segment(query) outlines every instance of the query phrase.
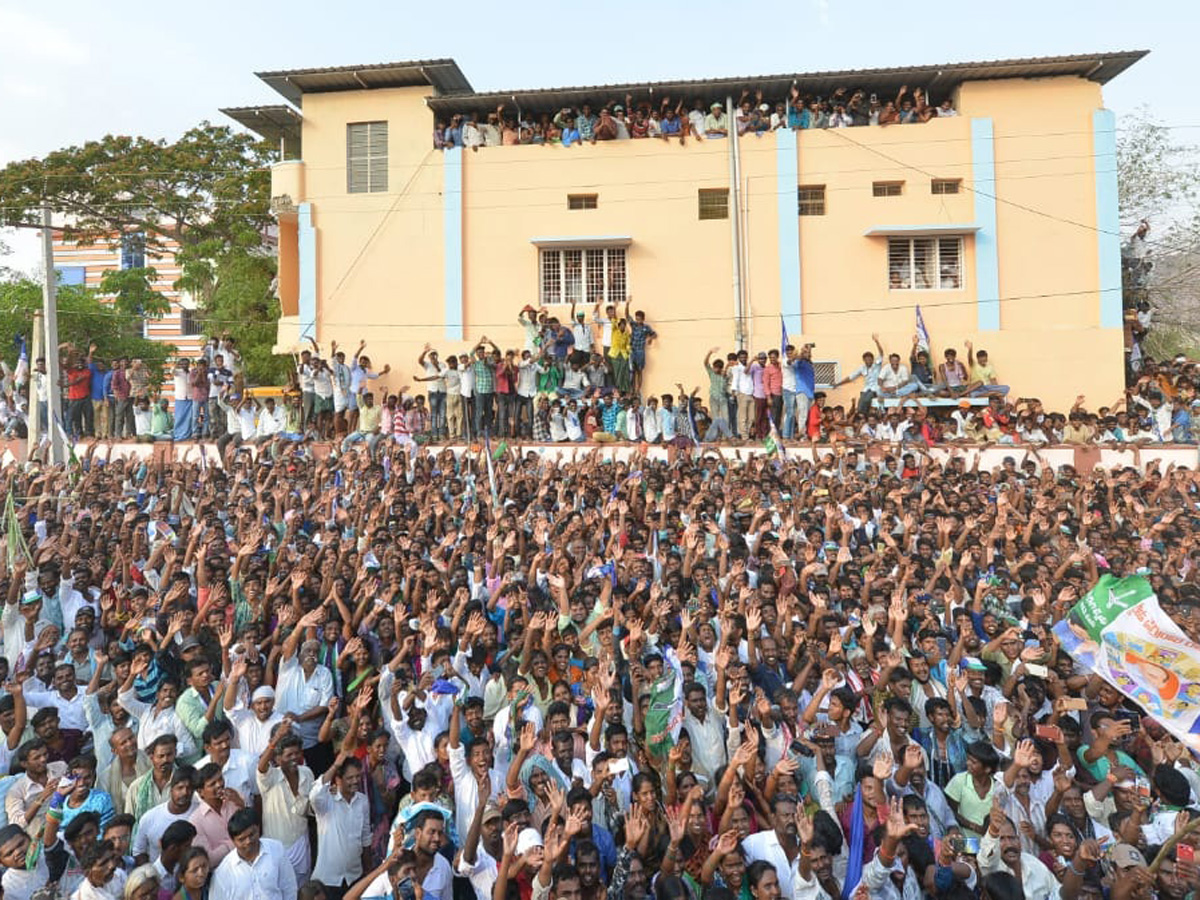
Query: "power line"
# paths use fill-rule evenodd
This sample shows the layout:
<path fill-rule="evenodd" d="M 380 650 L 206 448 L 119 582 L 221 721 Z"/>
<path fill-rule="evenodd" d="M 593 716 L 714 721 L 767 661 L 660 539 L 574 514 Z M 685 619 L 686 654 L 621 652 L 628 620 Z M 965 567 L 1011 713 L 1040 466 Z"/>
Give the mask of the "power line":
<path fill-rule="evenodd" d="M 920 307 L 925 309 L 970 306 L 986 303 L 997 303 L 1097 295 L 1121 290 L 1120 287 L 1016 295 L 987 299 L 937 300 L 869 307 L 846 307 L 835 310 L 820 310 L 804 311 L 802 316 L 834 316 L 864 313 L 882 313 L 914 309 Z M 406 322 L 372 322 L 360 321 L 350 322 L 322 320 L 323 327 L 386 328 L 444 328 L 445 322 L 420 323 Z M 730 321 L 730 315 L 713 316 L 653 317 L 653 324 L 671 324 L 718 321 Z M 59 317 L 96 318 L 131 318 L 131 314 L 117 312 L 59 309 Z M 204 316 L 205 323 L 225 326 L 268 325 L 278 324 L 276 319 L 222 319 Z M 517 324 L 515 319 L 501 322 L 469 322 L 471 328 L 488 329 L 513 327 Z M 765 313 L 746 313 L 745 318 L 778 320 L 780 312 Z M 581 306 L 595 306 L 594 301 L 580 302 Z M 936 293 L 939 291 L 926 291 L 920 293 Z M 565 307 L 570 304 L 555 304 Z"/>

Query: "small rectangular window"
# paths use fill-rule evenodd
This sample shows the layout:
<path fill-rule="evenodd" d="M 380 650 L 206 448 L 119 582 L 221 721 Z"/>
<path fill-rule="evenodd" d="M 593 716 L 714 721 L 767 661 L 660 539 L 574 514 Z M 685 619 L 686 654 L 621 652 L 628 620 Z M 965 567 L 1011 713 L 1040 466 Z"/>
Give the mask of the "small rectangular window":
<path fill-rule="evenodd" d="M 568 210 L 593 210 L 597 208 L 598 202 L 598 194 L 570 194 L 568 197 Z"/>
<path fill-rule="evenodd" d="M 801 185 L 798 189 L 798 213 L 802 216 L 825 216 L 825 185 Z"/>
<path fill-rule="evenodd" d="M 840 377 L 838 361 L 823 361 L 813 360 L 814 384 L 816 388 L 831 388 L 836 384 Z"/>
<path fill-rule="evenodd" d="M 873 197 L 893 197 L 900 196 L 902 192 L 904 181 L 878 181 L 873 183 Z"/>
<path fill-rule="evenodd" d="M 698 216 L 700 220 L 729 219 L 729 190 L 725 187 L 715 189 L 698 189 Z"/>
<path fill-rule="evenodd" d="M 956 194 L 960 193 L 961 179 L 938 179 L 936 178 L 931 180 L 931 193 L 935 195 L 943 195 Z"/>
<path fill-rule="evenodd" d="M 384 121 L 347 124 L 347 189 L 349 193 L 384 192 L 388 191 L 388 123 Z"/>

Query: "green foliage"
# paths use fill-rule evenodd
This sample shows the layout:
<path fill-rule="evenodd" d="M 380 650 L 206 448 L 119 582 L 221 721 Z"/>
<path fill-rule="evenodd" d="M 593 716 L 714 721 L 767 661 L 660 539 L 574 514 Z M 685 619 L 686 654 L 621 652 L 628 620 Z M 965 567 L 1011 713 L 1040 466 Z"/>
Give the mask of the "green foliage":
<path fill-rule="evenodd" d="M 100 284 L 100 293 L 113 298 L 113 304 L 120 312 L 133 316 L 157 319 L 161 318 L 170 311 L 170 304 L 167 298 L 153 289 L 153 283 L 157 276 L 153 268 L 145 267 L 120 270 L 110 270 L 105 273 Z"/>
<path fill-rule="evenodd" d="M 101 300 L 98 291 L 86 287 L 60 285 L 57 291 L 59 343 L 71 343 L 84 350 L 91 344 L 96 344 L 96 356 L 107 361 L 117 357 L 142 358 L 155 382 L 159 384 L 167 361 L 176 352 L 173 345 L 149 340 L 142 336 L 140 318 Z M 34 313 L 42 309 L 42 290 L 39 284 L 27 278 L 0 282 L 0 349 L 6 357 L 12 357 L 16 336 L 25 335 L 32 351 L 31 331 Z"/>
<path fill-rule="evenodd" d="M 142 238 L 148 265 L 171 250 L 183 273 L 174 287 L 190 292 L 216 325 L 209 333 L 226 330 L 236 333 L 252 379 L 274 380 L 277 365 L 268 358 L 276 336 L 277 303 L 269 296 L 274 262 L 260 257 L 267 228 L 274 223 L 269 211 L 270 169 L 275 149 L 251 135 L 203 122 L 172 142 L 116 135 L 52 152 L 41 159 L 15 162 L 0 169 L 0 208 L 8 225 L 39 225 L 43 198 L 62 219 L 66 240 L 119 243 L 122 235 L 138 234 Z M 160 316 L 169 308 L 150 288 L 153 268 L 108 273 L 102 290 L 113 295 L 118 312 Z"/>
<path fill-rule="evenodd" d="M 271 351 L 277 335 L 276 324 L 280 314 L 280 306 L 272 288 L 277 265 L 273 256 L 238 249 L 222 254 L 213 264 L 211 282 L 206 305 L 205 332 L 210 336 L 233 335 L 242 354 L 247 378 L 251 384 L 284 384 L 291 365 L 290 357 L 273 355 Z"/>

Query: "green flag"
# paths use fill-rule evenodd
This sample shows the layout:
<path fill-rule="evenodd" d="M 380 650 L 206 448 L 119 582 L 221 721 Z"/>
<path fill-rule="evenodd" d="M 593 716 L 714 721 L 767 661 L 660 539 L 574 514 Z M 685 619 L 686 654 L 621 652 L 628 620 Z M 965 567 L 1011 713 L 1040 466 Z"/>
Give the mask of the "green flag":
<path fill-rule="evenodd" d="M 651 685 L 649 706 L 645 716 L 645 726 L 648 750 L 652 757 L 664 760 L 674 743 L 672 736 L 672 728 L 676 724 L 673 720 L 676 713 L 675 680 L 676 676 L 673 668 L 667 667 L 665 672 Z"/>

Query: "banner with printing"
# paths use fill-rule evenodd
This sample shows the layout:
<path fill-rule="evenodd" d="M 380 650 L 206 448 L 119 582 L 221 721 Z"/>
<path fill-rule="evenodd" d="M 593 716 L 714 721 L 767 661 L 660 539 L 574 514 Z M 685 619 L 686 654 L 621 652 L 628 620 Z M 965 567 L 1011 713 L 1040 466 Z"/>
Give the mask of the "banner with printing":
<path fill-rule="evenodd" d="M 1063 647 L 1080 666 L 1098 675 L 1134 702 L 1193 750 L 1200 751 L 1200 645 L 1185 635 L 1163 610 L 1150 584 L 1141 575 L 1122 578 L 1106 575 L 1074 605 L 1067 617 L 1053 628 Z"/>

